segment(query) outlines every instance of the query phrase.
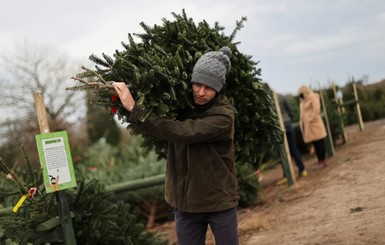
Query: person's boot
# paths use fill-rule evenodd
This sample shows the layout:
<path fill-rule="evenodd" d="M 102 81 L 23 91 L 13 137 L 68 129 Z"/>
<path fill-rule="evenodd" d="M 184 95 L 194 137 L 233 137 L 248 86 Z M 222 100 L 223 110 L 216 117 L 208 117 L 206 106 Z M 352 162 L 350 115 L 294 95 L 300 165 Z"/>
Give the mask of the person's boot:
<path fill-rule="evenodd" d="M 301 171 L 303 172 L 299 172 L 298 176 L 299 178 L 303 177 L 307 177 L 308 174 L 306 170 Z"/>
<path fill-rule="evenodd" d="M 276 185 L 279 186 L 287 183 L 288 182 L 287 178 L 283 177 L 285 178 L 283 178 L 276 182 Z"/>
<path fill-rule="evenodd" d="M 320 161 L 318 162 L 313 166 L 312 170 L 315 171 L 322 169 L 326 167 L 326 162 L 324 161 Z"/>

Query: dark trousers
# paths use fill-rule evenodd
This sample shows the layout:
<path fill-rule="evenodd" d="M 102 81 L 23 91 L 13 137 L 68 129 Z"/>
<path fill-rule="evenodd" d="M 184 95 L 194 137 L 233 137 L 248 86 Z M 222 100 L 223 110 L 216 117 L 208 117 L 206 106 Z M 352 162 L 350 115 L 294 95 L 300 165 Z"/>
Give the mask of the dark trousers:
<path fill-rule="evenodd" d="M 316 141 L 311 142 L 313 143 L 316 155 L 319 162 L 324 161 L 326 156 L 326 148 L 324 140 L 324 138 Z"/>
<path fill-rule="evenodd" d="M 303 172 L 305 169 L 302 159 L 301 153 L 300 152 L 297 146 L 297 144 L 293 128 L 291 124 L 292 123 L 285 123 L 285 127 L 286 135 L 289 147 L 289 149 L 291 156 L 294 160 L 296 165 L 297 165 L 299 173 Z"/>
<path fill-rule="evenodd" d="M 228 210 L 219 212 L 199 213 L 193 213 L 181 212 L 177 210 L 174 210 L 174 214 L 175 218 L 177 239 L 178 245 L 204 245 L 208 226 L 209 224 L 214 236 L 216 245 L 239 245 L 237 226 L 238 228 L 237 213 L 236 207 Z"/>

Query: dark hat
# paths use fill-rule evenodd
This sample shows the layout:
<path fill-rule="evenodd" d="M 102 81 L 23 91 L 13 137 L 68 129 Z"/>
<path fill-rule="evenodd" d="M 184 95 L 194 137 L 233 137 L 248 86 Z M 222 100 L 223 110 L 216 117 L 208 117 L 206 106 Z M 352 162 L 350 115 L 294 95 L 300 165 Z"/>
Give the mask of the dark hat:
<path fill-rule="evenodd" d="M 230 57 L 232 52 L 229 48 L 225 46 L 218 51 L 214 51 L 208 52 L 199 58 L 194 67 L 193 70 L 191 82 L 204 84 L 214 89 L 218 92 L 222 89 L 225 83 L 225 78 L 227 73 L 231 67 Z"/>

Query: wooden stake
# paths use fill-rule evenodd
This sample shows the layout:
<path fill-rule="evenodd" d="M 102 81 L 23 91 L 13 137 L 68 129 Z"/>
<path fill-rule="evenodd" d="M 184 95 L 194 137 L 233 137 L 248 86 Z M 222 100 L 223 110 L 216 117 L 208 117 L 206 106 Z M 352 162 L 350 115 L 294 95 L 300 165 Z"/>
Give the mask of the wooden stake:
<path fill-rule="evenodd" d="M 58 209 L 61 226 L 63 233 L 64 240 L 66 245 L 76 245 L 76 241 L 74 232 L 72 222 L 70 211 L 68 203 L 66 196 L 66 192 L 64 190 L 55 192 L 55 197 L 58 204 Z M 46 111 L 43 99 L 41 92 L 38 91 L 33 94 L 34 97 L 40 131 L 43 134 L 50 132 L 48 121 L 46 115 Z"/>
<path fill-rule="evenodd" d="M 36 92 L 32 95 L 34 95 L 35 104 L 36 108 L 38 121 L 39 125 L 40 131 L 42 134 L 51 132 L 50 131 L 49 126 L 46 114 L 46 111 L 41 92 Z"/>
<path fill-rule="evenodd" d="M 327 112 L 326 105 L 324 100 L 323 93 L 321 89 L 320 84 L 319 86 L 320 92 L 319 92 L 323 110 L 324 112 L 326 126 L 327 132 L 327 136 L 328 140 L 326 142 L 326 146 L 329 150 L 330 156 L 333 156 L 335 153 L 333 141 L 332 135 L 331 134 L 330 125 Z"/>
<path fill-rule="evenodd" d="M 339 117 L 341 132 L 342 137 L 343 139 L 343 143 L 347 143 L 348 139 L 347 140 L 347 136 L 344 130 L 344 124 L 342 118 L 343 107 L 341 108 L 342 103 L 342 99 L 338 98 L 337 97 L 336 88 L 334 83 L 333 81 L 332 89 L 333 87 L 333 92 L 336 104 L 337 104 L 337 113 Z"/>
<path fill-rule="evenodd" d="M 284 125 L 277 95 L 274 91 L 273 94 L 275 105 L 279 120 L 280 126 L 284 133 L 284 144 L 279 146 L 279 150 L 281 157 L 281 159 L 285 173 L 285 177 L 287 178 L 288 182 L 287 182 L 289 186 L 295 183 L 295 178 L 292 161 L 291 155 L 289 149 L 288 143 L 286 135 L 286 131 Z"/>
<path fill-rule="evenodd" d="M 353 80 L 353 87 L 354 93 L 356 104 L 356 109 L 358 117 L 359 123 L 359 127 L 362 132 L 364 130 L 364 126 L 362 118 L 360 106 L 358 96 L 356 85 L 356 84 Z"/>

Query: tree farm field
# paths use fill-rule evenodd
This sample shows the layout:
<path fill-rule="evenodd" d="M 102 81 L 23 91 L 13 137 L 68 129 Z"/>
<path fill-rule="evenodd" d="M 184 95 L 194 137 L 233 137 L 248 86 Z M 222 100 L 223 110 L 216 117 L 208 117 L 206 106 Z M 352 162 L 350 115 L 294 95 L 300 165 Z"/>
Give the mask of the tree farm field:
<path fill-rule="evenodd" d="M 334 156 L 327 158 L 328 167 L 315 172 L 310 170 L 316 159 L 314 155 L 306 159 L 305 164 L 308 170 L 308 176 L 297 180 L 292 186 L 276 186 L 275 182 L 282 178 L 282 169 L 278 165 L 273 169 L 265 171 L 262 183 L 264 187 L 260 192 L 261 200 L 260 204 L 244 209 L 238 210 L 240 245 L 318 245 L 329 244 L 334 245 L 385 244 L 385 120 L 370 122 L 364 122 L 364 130 L 360 131 L 358 124 L 344 128 L 349 142 L 336 147 Z M 176 244 L 174 221 L 156 226 L 154 230 L 165 234 L 169 240 L 171 244 Z M 209 230 L 206 244 L 215 244 Z"/>

